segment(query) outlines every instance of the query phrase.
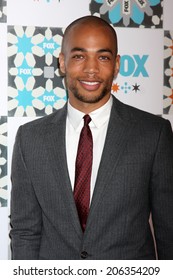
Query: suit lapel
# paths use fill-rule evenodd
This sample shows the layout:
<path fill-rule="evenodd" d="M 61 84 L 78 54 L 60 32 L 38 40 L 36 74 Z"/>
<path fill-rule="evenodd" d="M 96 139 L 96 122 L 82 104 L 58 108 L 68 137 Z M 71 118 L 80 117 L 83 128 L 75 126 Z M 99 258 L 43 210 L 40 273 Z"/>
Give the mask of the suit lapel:
<path fill-rule="evenodd" d="M 90 211 L 87 223 L 86 234 L 91 222 L 94 218 L 99 202 L 104 194 L 104 192 L 119 161 L 123 152 L 125 146 L 129 138 L 133 126 L 135 122 L 131 120 L 130 112 L 128 113 L 127 107 L 122 107 L 120 102 L 114 98 L 113 107 L 112 107 L 110 119 L 105 143 L 101 160 L 97 178 L 92 200 L 91 204 Z M 52 163 L 52 167 L 54 174 L 55 178 L 57 178 L 57 183 L 61 177 L 61 181 L 58 186 L 63 194 L 64 199 L 64 203 L 66 203 L 67 210 L 71 216 L 74 227 L 77 233 L 80 238 L 82 237 L 82 231 L 79 220 L 74 200 L 73 195 L 71 184 L 68 172 L 66 153 L 65 133 L 66 127 L 66 120 L 67 108 L 66 106 L 58 112 L 54 119 L 50 124 L 49 128 L 46 134 L 46 147 L 48 147 L 48 155 Z"/>
<path fill-rule="evenodd" d="M 119 105 L 120 105 L 119 101 L 114 99 L 113 105 L 112 109 L 106 138 L 102 156 L 99 169 L 92 200 L 87 224 L 87 228 L 89 227 L 90 223 L 94 217 L 95 213 L 97 210 L 97 206 L 99 202 L 102 198 L 106 190 L 106 186 L 109 185 L 109 181 L 119 161 L 124 150 L 124 148 L 129 138 L 130 134 L 133 130 L 133 127 L 135 123 L 134 121 L 130 121 L 130 116 L 127 112 L 127 106 L 123 116 L 122 110 L 119 115 L 118 111 L 120 110 Z"/>
<path fill-rule="evenodd" d="M 81 236 L 82 232 L 74 200 L 73 195 L 71 184 L 68 171 L 66 155 L 65 131 L 66 129 L 66 118 L 67 110 L 66 106 L 62 109 L 61 110 L 61 114 L 57 114 L 56 118 L 54 120 L 50 125 L 49 130 L 47 134 L 47 140 L 46 138 L 48 150 L 48 156 L 49 156 L 52 163 L 52 167 L 54 174 L 55 178 L 57 178 L 57 184 L 63 194 L 64 202 L 66 204 L 67 210 L 71 216 L 73 224 L 78 235 Z M 61 182 L 60 179 L 58 179 L 61 178 Z"/>

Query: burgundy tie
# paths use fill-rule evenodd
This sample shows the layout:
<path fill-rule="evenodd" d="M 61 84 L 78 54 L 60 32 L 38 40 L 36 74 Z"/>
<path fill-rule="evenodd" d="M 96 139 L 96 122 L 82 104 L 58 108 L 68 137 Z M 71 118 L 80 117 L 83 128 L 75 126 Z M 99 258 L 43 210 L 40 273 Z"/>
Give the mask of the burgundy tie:
<path fill-rule="evenodd" d="M 92 167 L 93 149 L 93 145 L 92 134 L 89 125 L 89 121 L 90 123 L 91 119 L 89 115 L 85 115 L 84 118 L 84 125 L 81 131 L 78 147 L 77 155 L 76 160 L 75 181 L 74 192 L 74 197 L 79 217 L 82 229 L 85 230 L 87 218 L 88 217 L 90 200 L 90 189 L 91 173 Z"/>

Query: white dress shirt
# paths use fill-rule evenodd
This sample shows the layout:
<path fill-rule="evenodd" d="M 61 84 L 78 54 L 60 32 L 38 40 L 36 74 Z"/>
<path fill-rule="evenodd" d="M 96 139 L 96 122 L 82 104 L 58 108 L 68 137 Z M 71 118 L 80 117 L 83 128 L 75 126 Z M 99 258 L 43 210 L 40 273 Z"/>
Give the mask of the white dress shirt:
<path fill-rule="evenodd" d="M 92 120 L 89 124 L 92 133 L 93 141 L 93 159 L 91 179 L 90 196 L 90 200 L 91 200 L 93 193 L 96 180 L 99 167 L 103 149 L 105 141 L 108 125 L 112 104 L 112 95 L 107 103 L 98 109 L 94 111 L 89 114 Z M 74 189 L 75 171 L 75 164 L 77 153 L 79 139 L 81 130 L 84 124 L 83 117 L 85 115 L 83 112 L 79 111 L 73 107 L 71 105 L 68 100 L 67 107 L 66 133 L 66 148 L 67 162 L 68 168 L 72 189 Z"/>

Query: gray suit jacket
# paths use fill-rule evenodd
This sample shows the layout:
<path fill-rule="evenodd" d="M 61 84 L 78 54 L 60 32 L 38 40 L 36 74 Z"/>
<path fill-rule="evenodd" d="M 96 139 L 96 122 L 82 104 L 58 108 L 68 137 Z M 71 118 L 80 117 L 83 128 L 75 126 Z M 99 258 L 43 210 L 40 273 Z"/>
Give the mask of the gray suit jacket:
<path fill-rule="evenodd" d="M 55 113 L 20 127 L 17 134 L 13 155 L 12 170 L 11 219 L 12 230 L 11 231 L 13 259 L 79 259 L 83 258 L 90 259 L 155 259 L 155 252 L 153 240 L 149 224 L 149 214 L 152 213 L 158 255 L 159 259 L 173 259 L 173 136 L 170 123 L 166 120 L 123 104 L 114 97 L 106 140 L 96 182 L 85 233 L 81 229 L 75 205 L 67 167 L 65 143 L 66 106 Z"/>

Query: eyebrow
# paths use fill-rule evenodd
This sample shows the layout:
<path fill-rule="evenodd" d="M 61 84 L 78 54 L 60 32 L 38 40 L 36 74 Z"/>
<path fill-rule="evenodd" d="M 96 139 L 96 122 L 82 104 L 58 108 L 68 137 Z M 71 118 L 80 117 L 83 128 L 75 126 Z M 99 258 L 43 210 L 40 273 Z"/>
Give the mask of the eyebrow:
<path fill-rule="evenodd" d="M 105 49 L 100 49 L 95 52 L 99 53 L 102 53 L 107 52 L 113 55 L 113 54 L 112 50 L 108 48 L 103 48 Z M 71 49 L 71 52 L 75 52 L 78 51 L 83 52 L 87 52 L 87 49 L 78 47 L 75 47 Z"/>

